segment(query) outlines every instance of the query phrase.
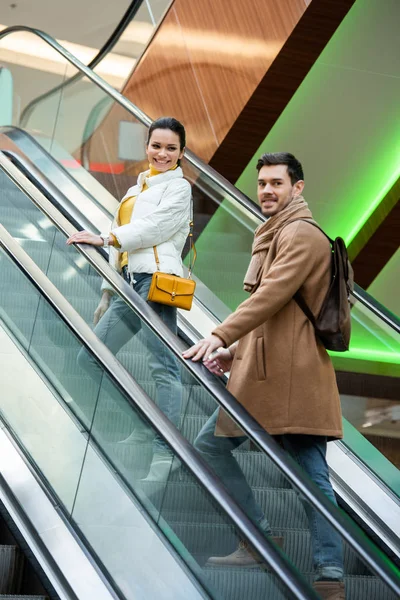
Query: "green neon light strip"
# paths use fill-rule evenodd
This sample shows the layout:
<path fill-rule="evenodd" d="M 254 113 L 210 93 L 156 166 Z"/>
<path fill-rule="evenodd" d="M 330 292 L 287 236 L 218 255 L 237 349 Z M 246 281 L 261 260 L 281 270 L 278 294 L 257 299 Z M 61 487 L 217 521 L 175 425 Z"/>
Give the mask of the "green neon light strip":
<path fill-rule="evenodd" d="M 352 230 L 348 234 L 348 236 L 345 241 L 348 246 L 358 233 L 363 227 L 375 210 L 379 205 L 400 177 L 400 166 L 399 166 L 398 170 L 392 176 L 384 187 L 374 201 L 371 202 L 370 206 L 355 225 Z M 399 165 L 400 165 L 400 154 L 396 159 Z"/>
<path fill-rule="evenodd" d="M 379 362 L 389 363 L 394 364 L 400 364 L 400 354 L 398 353 L 375 350 L 373 350 L 366 348 L 350 348 L 349 352 L 344 354 L 336 352 L 328 352 L 332 356 L 337 356 L 342 358 L 346 358 L 358 360 L 373 360 Z"/>

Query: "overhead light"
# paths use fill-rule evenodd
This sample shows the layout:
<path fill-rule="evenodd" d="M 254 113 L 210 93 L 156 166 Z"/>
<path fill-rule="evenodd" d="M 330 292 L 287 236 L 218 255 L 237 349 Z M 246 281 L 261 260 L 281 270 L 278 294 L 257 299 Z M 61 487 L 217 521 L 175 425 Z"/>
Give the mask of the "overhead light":
<path fill-rule="evenodd" d="M 76 70 L 65 58 L 40 38 L 32 33 L 23 31 L 10 34 L 4 38 L 0 39 L 0 62 L 14 64 L 63 76 L 75 74 Z M 96 68 L 96 73 L 113 86 L 119 88 L 125 83 L 135 63 L 133 58 L 113 53 L 109 53 Z M 98 49 L 62 40 L 57 41 L 86 66 L 98 53 Z M 0 31 L 6 26 L 0 25 Z"/>

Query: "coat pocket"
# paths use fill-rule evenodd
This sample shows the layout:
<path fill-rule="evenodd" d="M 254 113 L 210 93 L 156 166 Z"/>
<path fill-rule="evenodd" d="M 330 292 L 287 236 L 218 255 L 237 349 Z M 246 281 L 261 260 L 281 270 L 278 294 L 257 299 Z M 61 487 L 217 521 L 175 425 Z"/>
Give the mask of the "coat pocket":
<path fill-rule="evenodd" d="M 259 380 L 265 380 L 266 378 L 265 356 L 264 349 L 264 338 L 259 336 L 256 340 L 256 356 L 257 378 Z"/>

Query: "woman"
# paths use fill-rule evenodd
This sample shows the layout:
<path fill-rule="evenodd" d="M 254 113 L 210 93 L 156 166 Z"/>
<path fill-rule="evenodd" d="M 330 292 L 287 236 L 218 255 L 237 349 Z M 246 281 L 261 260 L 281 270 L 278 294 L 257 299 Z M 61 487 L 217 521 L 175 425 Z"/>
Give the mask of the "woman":
<path fill-rule="evenodd" d="M 149 162 L 149 170 L 139 174 L 137 184 L 129 189 L 119 205 L 109 233 L 97 235 L 87 231 L 78 232 L 67 240 L 67 244 L 82 243 L 110 247 L 109 262 L 146 301 L 153 274 L 157 269 L 153 247 L 157 246 L 161 272 L 183 276 L 183 271 L 181 255 L 189 230 L 191 195 L 191 185 L 184 179 L 180 163 L 184 153 L 186 140 L 184 126 L 174 118 L 164 117 L 154 121 L 149 130 L 146 151 Z M 140 320 L 119 296 L 113 296 L 113 291 L 107 283 L 103 283 L 101 300 L 94 314 L 95 333 L 115 355 L 140 329 Z M 175 425 L 179 425 L 182 391 L 179 365 L 153 333 L 149 332 L 146 340 L 149 353 L 149 364 L 156 387 L 156 401 L 159 407 Z M 154 439 L 154 454 L 146 481 L 166 480 L 169 474 L 178 464 L 160 437 Z M 177 333 L 177 308 L 157 303 L 148 302 L 173 333 Z M 86 351 L 82 349 L 78 358 L 79 364 L 95 377 L 100 375 L 101 369 Z M 143 439 L 143 433 L 138 428 L 125 442 L 140 443 Z"/>

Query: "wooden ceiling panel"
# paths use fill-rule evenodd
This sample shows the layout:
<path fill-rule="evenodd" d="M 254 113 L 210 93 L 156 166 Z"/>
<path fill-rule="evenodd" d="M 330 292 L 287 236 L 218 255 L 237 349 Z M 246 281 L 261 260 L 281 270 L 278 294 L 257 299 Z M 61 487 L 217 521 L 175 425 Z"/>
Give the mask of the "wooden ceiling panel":
<path fill-rule="evenodd" d="M 188 133 L 188 146 L 203 159 L 207 161 L 212 157 L 290 35 L 307 7 L 304 0 L 249 0 L 245 3 L 241 0 L 204 0 L 197 2 L 190 0 L 175 0 L 170 10 L 123 91 L 124 95 L 153 118 L 163 114 L 173 115 L 184 122 Z"/>
<path fill-rule="evenodd" d="M 163 115 L 173 116 L 184 122 L 187 130 L 188 146 L 198 148 L 201 155 L 211 156 L 217 148 L 217 142 L 187 50 L 186 43 L 173 6 L 164 20 L 160 28 L 122 93 L 153 119 Z"/>

